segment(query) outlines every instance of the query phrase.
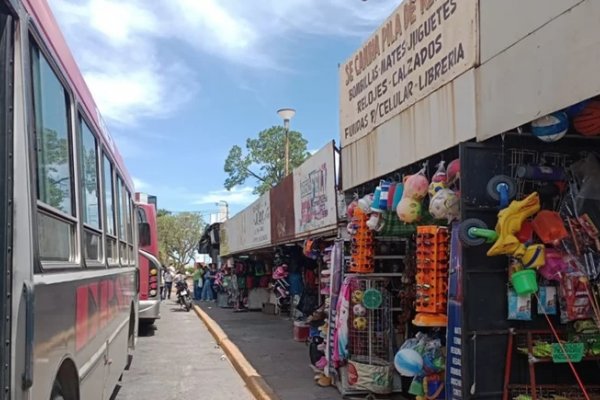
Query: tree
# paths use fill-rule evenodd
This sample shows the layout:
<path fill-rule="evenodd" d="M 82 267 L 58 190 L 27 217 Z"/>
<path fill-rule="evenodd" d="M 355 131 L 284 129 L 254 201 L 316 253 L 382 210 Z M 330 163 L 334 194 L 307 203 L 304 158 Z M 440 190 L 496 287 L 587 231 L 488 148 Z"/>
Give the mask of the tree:
<path fill-rule="evenodd" d="M 274 126 L 259 132 L 257 139 L 247 139 L 246 144 L 247 154 L 244 155 L 240 146 L 235 145 L 231 148 L 228 156 L 225 161 L 224 170 L 228 175 L 224 185 L 227 190 L 231 190 L 235 186 L 243 184 L 249 178 L 254 178 L 257 182 L 253 193 L 261 195 L 279 183 L 285 176 L 285 128 L 281 126 Z M 299 131 L 289 131 L 289 171 L 299 166 L 308 158 L 307 142 Z"/>
<path fill-rule="evenodd" d="M 159 242 L 159 258 L 163 264 L 174 264 L 175 268 L 179 269 L 183 267 L 193 260 L 193 256 L 203 232 L 204 224 L 202 217 L 199 213 L 189 212 L 185 212 L 174 214 L 165 210 L 159 210 L 159 215 L 157 218 L 157 223 Z"/>

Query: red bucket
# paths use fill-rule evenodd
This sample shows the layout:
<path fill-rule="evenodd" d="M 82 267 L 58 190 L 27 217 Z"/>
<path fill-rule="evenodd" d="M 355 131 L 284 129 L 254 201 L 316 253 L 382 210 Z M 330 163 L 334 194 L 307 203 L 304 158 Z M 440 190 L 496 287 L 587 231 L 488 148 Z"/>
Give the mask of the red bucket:
<path fill-rule="evenodd" d="M 306 323 L 298 321 L 294 322 L 293 332 L 293 336 L 295 341 L 301 342 L 305 342 L 308 340 L 309 336 L 310 327 Z"/>

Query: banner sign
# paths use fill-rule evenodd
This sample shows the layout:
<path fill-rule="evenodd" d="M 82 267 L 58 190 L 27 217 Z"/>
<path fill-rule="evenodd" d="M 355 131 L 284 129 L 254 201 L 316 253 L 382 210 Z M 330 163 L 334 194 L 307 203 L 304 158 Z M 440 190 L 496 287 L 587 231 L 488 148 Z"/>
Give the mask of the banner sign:
<path fill-rule="evenodd" d="M 376 128 L 416 102 L 475 65 L 477 58 L 478 31 L 477 26 L 477 0 L 405 0 L 373 35 L 340 68 L 340 123 L 342 148 L 368 134 Z"/>
<path fill-rule="evenodd" d="M 261 197 L 252 204 L 242 211 L 223 223 L 220 232 L 221 237 L 220 248 L 220 255 L 224 256 L 238 253 L 242 251 L 254 249 L 270 245 L 271 241 L 271 220 L 270 201 L 269 192 Z"/>
<path fill-rule="evenodd" d="M 293 189 L 293 173 L 286 177 L 276 186 L 270 190 L 270 202 L 273 206 L 271 208 L 271 236 L 273 245 L 293 238 L 295 234 L 295 219 L 294 212 Z"/>
<path fill-rule="evenodd" d="M 324 147 L 308 159 L 299 167 L 294 170 L 294 208 L 296 236 L 306 234 L 318 230 L 322 230 L 329 227 L 333 228 L 337 225 L 336 201 L 334 150 L 333 141 Z"/>

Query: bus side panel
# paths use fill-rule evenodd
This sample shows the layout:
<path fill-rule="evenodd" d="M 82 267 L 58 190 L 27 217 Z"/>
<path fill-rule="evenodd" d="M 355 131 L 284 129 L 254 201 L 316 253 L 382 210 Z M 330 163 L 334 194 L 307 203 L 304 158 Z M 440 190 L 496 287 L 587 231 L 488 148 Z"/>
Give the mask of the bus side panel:
<path fill-rule="evenodd" d="M 81 398 L 90 400 L 108 398 L 116 382 L 112 377 L 116 374 L 116 369 L 120 368 L 119 376 L 124 368 L 128 353 L 127 342 L 131 310 L 135 297 L 135 271 L 130 268 L 116 269 L 35 275 L 35 358 L 33 399 L 42 399 L 48 397 L 53 380 L 63 359 L 68 356 L 74 360 L 81 382 L 81 394 L 87 394 Z M 111 363 L 115 364 L 111 371 L 108 370 Z M 105 387 L 104 393 L 97 388 Z"/>

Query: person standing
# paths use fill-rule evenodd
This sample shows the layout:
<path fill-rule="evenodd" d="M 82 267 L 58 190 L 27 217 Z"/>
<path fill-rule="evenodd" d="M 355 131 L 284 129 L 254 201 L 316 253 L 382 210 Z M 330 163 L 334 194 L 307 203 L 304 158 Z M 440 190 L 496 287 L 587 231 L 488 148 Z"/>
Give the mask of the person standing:
<path fill-rule="evenodd" d="M 199 301 L 197 300 L 201 300 L 202 289 L 203 285 L 203 267 L 201 263 L 196 263 L 195 266 L 195 270 L 193 276 L 193 286 L 194 300 Z"/>
<path fill-rule="evenodd" d="M 167 268 L 163 273 L 164 288 L 164 292 L 162 295 L 162 299 L 170 299 L 171 295 L 173 279 L 173 274 L 171 270 L 172 267 Z"/>
<path fill-rule="evenodd" d="M 214 274 L 212 270 L 211 272 L 211 269 L 207 267 L 204 274 L 204 279 L 202 291 L 201 300 L 206 301 L 214 301 L 214 297 L 212 287 L 212 281 L 214 278 Z"/>

